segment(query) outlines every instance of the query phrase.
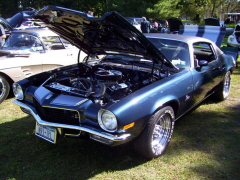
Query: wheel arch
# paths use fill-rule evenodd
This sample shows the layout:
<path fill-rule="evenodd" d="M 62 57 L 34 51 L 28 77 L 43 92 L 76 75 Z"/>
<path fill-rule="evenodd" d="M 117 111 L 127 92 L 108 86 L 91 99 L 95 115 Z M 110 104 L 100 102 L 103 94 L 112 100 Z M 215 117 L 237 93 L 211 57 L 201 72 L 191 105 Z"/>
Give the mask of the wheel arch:
<path fill-rule="evenodd" d="M 2 76 L 6 79 L 10 86 L 10 93 L 12 90 L 12 85 L 14 82 L 8 75 L 3 72 L 0 71 L 0 76 Z"/>
<path fill-rule="evenodd" d="M 220 85 L 223 81 L 227 72 L 230 72 L 231 76 L 234 70 L 234 67 L 232 67 L 230 68 L 222 74 L 221 80 L 218 85 Z"/>
<path fill-rule="evenodd" d="M 174 112 L 174 114 L 175 118 L 179 109 L 180 104 L 178 99 L 172 97 L 170 98 L 169 99 L 169 100 L 162 102 L 161 105 L 156 105 L 156 107 L 153 113 L 152 112 L 152 116 L 154 114 L 161 109 L 167 106 L 173 107 L 172 108 Z"/>
<path fill-rule="evenodd" d="M 145 128 L 146 126 L 149 122 L 149 121 L 153 115 L 163 108 L 167 106 L 169 106 L 173 109 L 174 113 L 174 118 L 175 116 L 174 120 L 175 122 L 176 116 L 177 115 L 180 105 L 179 100 L 175 97 L 171 96 L 171 97 L 169 96 L 164 99 L 157 101 L 152 107 L 151 113 L 149 114 L 148 119 L 146 119 L 142 121 L 142 125 L 140 129 L 139 127 L 139 132 L 135 134 L 134 133 L 134 137 L 136 137 L 140 135 Z"/>
<path fill-rule="evenodd" d="M 15 82 L 11 79 L 13 78 L 11 78 L 5 73 L 0 71 L 0 76 L 3 76 L 8 82 L 12 84 L 13 83 Z"/>

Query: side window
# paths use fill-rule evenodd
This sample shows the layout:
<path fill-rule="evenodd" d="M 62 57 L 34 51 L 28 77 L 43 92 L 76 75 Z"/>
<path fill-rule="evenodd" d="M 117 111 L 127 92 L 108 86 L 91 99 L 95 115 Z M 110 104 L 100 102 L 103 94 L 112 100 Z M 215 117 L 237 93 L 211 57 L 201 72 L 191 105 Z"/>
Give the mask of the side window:
<path fill-rule="evenodd" d="M 35 38 L 35 41 L 31 49 L 31 51 L 35 52 L 40 51 L 44 50 L 43 49 L 43 46 L 41 42 L 38 38 Z"/>
<path fill-rule="evenodd" d="M 58 50 L 65 49 L 65 47 L 63 43 L 58 36 L 45 36 L 47 37 L 42 37 L 44 43 L 47 49 L 52 50 Z"/>
<path fill-rule="evenodd" d="M 194 43 L 193 45 L 194 51 L 194 55 L 195 59 L 199 61 L 201 60 L 205 60 L 209 62 L 216 60 L 216 58 L 212 47 L 211 44 L 203 42 L 198 42 L 200 43 Z"/>

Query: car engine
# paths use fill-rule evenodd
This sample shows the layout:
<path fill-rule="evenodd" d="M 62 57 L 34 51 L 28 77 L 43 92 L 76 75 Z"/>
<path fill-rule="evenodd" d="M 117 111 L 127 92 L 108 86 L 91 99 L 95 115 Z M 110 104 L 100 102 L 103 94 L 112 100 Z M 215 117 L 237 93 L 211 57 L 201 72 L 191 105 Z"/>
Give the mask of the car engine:
<path fill-rule="evenodd" d="M 49 78 L 43 85 L 45 87 L 55 93 L 67 94 L 70 95 L 84 97 L 90 99 L 94 102 L 102 105 L 109 102 L 113 102 L 119 100 L 137 90 L 162 78 L 165 75 L 156 72 L 154 73 L 151 72 L 151 68 L 147 71 L 142 69 L 138 69 L 109 66 L 104 65 L 90 66 L 80 64 L 79 63 L 80 67 L 76 68 L 69 69 L 69 70 L 56 73 Z"/>

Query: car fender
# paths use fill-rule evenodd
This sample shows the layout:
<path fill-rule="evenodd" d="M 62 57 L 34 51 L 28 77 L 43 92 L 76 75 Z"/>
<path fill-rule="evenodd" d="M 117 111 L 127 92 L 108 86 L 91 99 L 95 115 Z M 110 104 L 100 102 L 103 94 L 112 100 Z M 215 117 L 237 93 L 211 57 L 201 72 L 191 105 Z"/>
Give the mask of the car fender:
<path fill-rule="evenodd" d="M 16 68 L 6 69 L 0 69 L 0 74 L 2 74 L 9 79 L 9 82 L 16 82 L 23 79 L 24 78 L 26 77 L 24 76 L 23 72 L 19 71 L 19 69 L 17 66 Z"/>
<path fill-rule="evenodd" d="M 170 95 L 168 95 L 161 98 L 160 98 L 153 103 L 153 105 L 148 108 L 146 106 L 142 106 L 143 109 L 149 109 L 149 113 L 144 116 L 135 119 L 133 118 L 129 118 L 124 124 L 120 124 L 120 127 L 123 128 L 125 124 L 126 125 L 132 123 L 136 124 L 135 125 L 135 128 L 130 129 L 129 128 L 128 133 L 131 133 L 132 137 L 137 137 L 142 131 L 145 127 L 149 121 L 152 115 L 159 110 L 166 106 L 170 106 L 172 107 L 174 111 L 174 115 L 176 115 L 177 110 L 178 111 L 180 104 L 180 103 L 176 96 Z M 140 115 L 141 109 L 140 107 L 140 110 L 137 112 L 133 112 L 134 117 L 135 116 L 138 114 Z"/>
<path fill-rule="evenodd" d="M 150 118 L 154 113 L 163 107 L 167 105 L 171 106 L 174 110 L 176 115 L 178 114 L 181 101 L 186 102 L 186 93 L 184 88 L 176 89 L 175 86 L 180 80 L 172 77 L 166 78 L 143 88 L 135 92 L 109 107 L 106 109 L 113 112 L 116 116 L 118 120 L 118 124 L 120 129 L 126 125 L 134 122 L 137 127 L 133 128 L 135 133 L 139 133 L 143 129 Z M 191 88 L 188 89 L 190 94 L 192 92 Z M 190 88 L 190 85 L 186 86 Z M 183 108 L 187 106 L 183 106 Z M 185 110 L 180 110 L 183 111 Z"/>

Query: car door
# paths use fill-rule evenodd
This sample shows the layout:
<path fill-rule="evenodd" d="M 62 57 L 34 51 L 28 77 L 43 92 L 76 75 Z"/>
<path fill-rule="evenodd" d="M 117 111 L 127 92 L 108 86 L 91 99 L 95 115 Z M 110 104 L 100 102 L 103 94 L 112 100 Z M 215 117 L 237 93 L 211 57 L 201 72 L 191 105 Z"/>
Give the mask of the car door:
<path fill-rule="evenodd" d="M 200 42 L 201 43 L 197 43 L 193 44 L 195 60 L 199 63 L 200 61 L 204 60 L 208 62 L 208 65 L 200 67 L 198 66 L 200 65 L 196 65 L 195 69 L 193 69 L 192 74 L 193 72 L 194 92 L 194 102 L 197 103 L 203 99 L 207 96 L 212 93 L 212 89 L 217 85 L 219 84 L 221 75 L 224 70 L 224 66 L 223 64 L 217 56 L 213 47 L 210 43 Z"/>
<path fill-rule="evenodd" d="M 45 37 L 42 37 L 43 42 L 46 48 L 46 52 L 41 54 L 42 58 L 42 66 L 44 71 L 47 70 L 55 68 L 61 66 L 66 65 L 73 64 L 77 62 L 77 58 L 79 50 L 79 49 L 74 46 L 73 46 L 68 42 L 65 40 L 64 40 L 57 36 L 49 36 Z"/>
<path fill-rule="evenodd" d="M 43 47 L 41 43 L 40 44 L 40 40 L 38 37 L 30 35 L 25 35 L 25 39 L 27 39 L 27 41 L 22 43 L 21 47 L 27 47 L 30 53 L 28 55 L 21 57 L 19 57 L 20 65 L 22 71 L 25 75 L 27 77 L 31 76 L 31 75 L 39 73 L 43 71 L 42 62 L 42 53 Z M 25 43 L 27 44 L 24 44 Z"/>

